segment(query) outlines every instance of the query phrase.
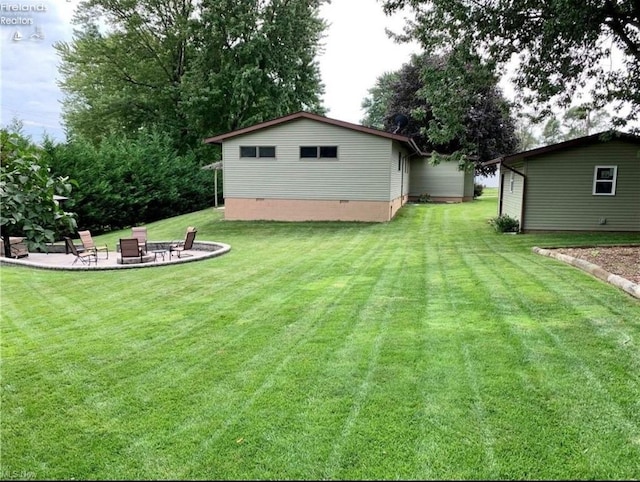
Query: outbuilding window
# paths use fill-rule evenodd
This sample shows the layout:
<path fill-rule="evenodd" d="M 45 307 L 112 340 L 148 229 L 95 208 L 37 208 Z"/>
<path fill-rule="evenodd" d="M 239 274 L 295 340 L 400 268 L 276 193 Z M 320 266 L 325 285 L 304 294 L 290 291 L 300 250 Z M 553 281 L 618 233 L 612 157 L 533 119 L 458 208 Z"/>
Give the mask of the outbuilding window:
<path fill-rule="evenodd" d="M 338 147 L 336 146 L 300 146 L 300 158 L 313 159 L 332 158 L 334 159 L 338 157 L 337 155 Z"/>
<path fill-rule="evenodd" d="M 240 158 L 276 158 L 276 150 L 275 146 L 240 146 Z"/>
<path fill-rule="evenodd" d="M 595 166 L 592 195 L 605 195 L 614 196 L 616 191 L 617 171 L 617 166 Z"/>

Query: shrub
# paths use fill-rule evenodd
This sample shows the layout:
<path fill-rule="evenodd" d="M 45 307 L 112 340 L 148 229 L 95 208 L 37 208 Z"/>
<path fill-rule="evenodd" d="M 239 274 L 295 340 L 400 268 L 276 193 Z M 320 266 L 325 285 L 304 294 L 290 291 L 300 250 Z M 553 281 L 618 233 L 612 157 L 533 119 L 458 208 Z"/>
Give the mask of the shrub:
<path fill-rule="evenodd" d="M 81 138 L 73 138 L 63 144 L 49 143 L 46 148 L 47 158 L 53 172 L 60 176 L 69 176 L 77 181 L 78 187 L 74 191 L 73 198 L 66 202 L 66 207 L 77 213 L 79 228 L 90 230 L 96 234 L 155 221 L 202 209 L 212 205 L 214 200 L 212 186 L 213 172 L 200 169 L 205 160 L 198 159 L 196 150 L 186 150 L 181 154 L 173 147 L 171 139 L 164 133 L 143 131 L 132 137 L 114 134 L 106 137 L 97 146 Z"/>
<path fill-rule="evenodd" d="M 483 193 L 484 186 L 483 185 L 478 183 L 474 183 L 474 196 L 473 194 L 474 199 L 480 197 Z"/>
<path fill-rule="evenodd" d="M 429 194 L 425 192 L 419 196 L 418 201 L 420 203 L 427 203 L 431 202 L 431 198 Z"/>
<path fill-rule="evenodd" d="M 519 232 L 519 221 L 516 219 L 509 216 L 509 215 L 504 214 L 493 218 L 489 221 L 496 231 L 497 232 Z"/>

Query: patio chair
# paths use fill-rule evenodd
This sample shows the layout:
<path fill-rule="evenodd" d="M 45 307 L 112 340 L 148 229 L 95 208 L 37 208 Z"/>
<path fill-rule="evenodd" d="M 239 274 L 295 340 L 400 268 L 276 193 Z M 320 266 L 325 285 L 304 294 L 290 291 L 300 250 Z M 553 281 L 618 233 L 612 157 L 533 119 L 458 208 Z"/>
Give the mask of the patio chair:
<path fill-rule="evenodd" d="M 120 238 L 119 242 L 120 246 L 120 250 L 121 260 L 119 261 L 124 261 L 125 258 L 138 258 L 140 263 L 144 262 L 143 261 L 143 252 L 141 247 L 137 238 Z"/>
<path fill-rule="evenodd" d="M 193 256 L 184 252 L 193 249 L 193 244 L 197 231 L 195 227 L 188 227 L 185 236 L 184 240 L 178 241 L 172 241 L 169 247 L 170 259 L 173 253 L 173 252 L 177 252 L 178 258 L 182 257 L 181 256 L 181 252 L 185 256 Z"/>
<path fill-rule="evenodd" d="M 94 251 L 96 254 L 101 251 L 106 253 L 105 259 L 108 259 L 109 253 L 108 247 L 105 243 L 105 245 L 96 246 L 92 238 L 91 232 L 88 230 L 83 231 L 78 231 L 79 235 L 85 251 Z"/>
<path fill-rule="evenodd" d="M 137 239 L 142 252 L 146 254 L 147 248 L 147 229 L 144 225 L 140 227 L 132 227 L 132 237 Z"/>
<path fill-rule="evenodd" d="M 92 259 L 97 266 L 97 251 L 90 250 L 79 252 L 77 248 L 69 237 L 64 237 L 66 247 L 68 252 L 72 253 L 75 257 L 75 258 L 72 264 L 73 265 L 80 259 L 81 263 L 90 266 Z"/>

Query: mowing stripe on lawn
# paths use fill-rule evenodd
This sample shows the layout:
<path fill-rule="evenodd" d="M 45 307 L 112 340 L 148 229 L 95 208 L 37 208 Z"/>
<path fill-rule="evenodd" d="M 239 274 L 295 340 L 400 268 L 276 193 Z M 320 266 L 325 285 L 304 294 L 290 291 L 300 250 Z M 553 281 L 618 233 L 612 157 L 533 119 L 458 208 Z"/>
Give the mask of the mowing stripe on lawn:
<path fill-rule="evenodd" d="M 122 272 L 68 273 L 1 267 L 2 454 L 3 474 L 32 473 L 38 479 L 354 479 L 629 479 L 640 473 L 640 302 L 574 268 L 531 254 L 531 246 L 633 242 L 633 235 L 598 233 L 507 236 L 494 233 L 486 220 L 495 213 L 497 197 L 457 205 L 407 205 L 388 223 L 330 223 L 222 222 L 220 212 L 207 210 L 149 225 L 151 238 L 171 239 L 188 225 L 198 225 L 198 238 L 229 243 L 233 250 L 223 257 L 184 265 Z"/>

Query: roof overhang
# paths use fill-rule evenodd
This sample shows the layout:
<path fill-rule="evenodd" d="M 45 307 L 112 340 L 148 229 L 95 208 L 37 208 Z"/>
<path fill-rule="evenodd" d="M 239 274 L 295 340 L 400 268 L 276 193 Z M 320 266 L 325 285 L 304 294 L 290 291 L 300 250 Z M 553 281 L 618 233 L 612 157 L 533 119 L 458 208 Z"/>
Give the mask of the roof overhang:
<path fill-rule="evenodd" d="M 201 169 L 206 170 L 219 170 L 223 168 L 223 163 L 222 161 L 218 161 L 201 167 Z"/>
<path fill-rule="evenodd" d="M 509 155 L 502 156 L 482 163 L 483 166 L 487 166 L 499 164 L 507 165 L 521 160 L 572 148 L 588 146 L 593 144 L 615 140 L 622 140 L 628 142 L 635 143 L 640 145 L 640 136 L 616 131 L 607 131 L 566 141 Z"/>
<path fill-rule="evenodd" d="M 405 145 L 411 150 L 417 154 L 423 156 L 428 156 L 429 154 L 422 152 L 411 138 L 401 135 L 373 128 L 351 123 L 303 111 L 284 116 L 263 122 L 247 127 L 204 139 L 203 143 L 212 144 L 221 144 L 226 140 L 254 132 L 260 130 L 290 122 L 300 119 L 308 119 L 322 123 L 336 126 L 347 129 L 393 140 Z"/>

